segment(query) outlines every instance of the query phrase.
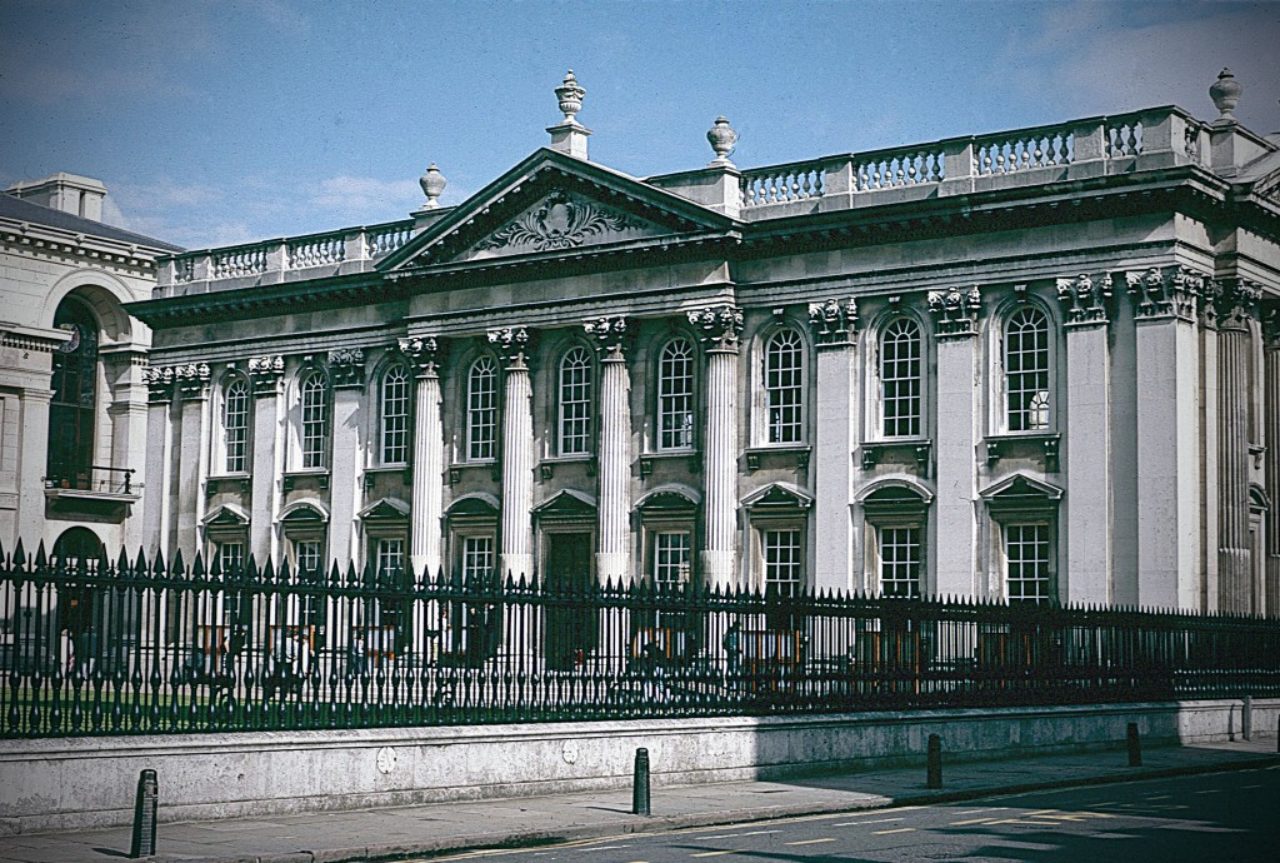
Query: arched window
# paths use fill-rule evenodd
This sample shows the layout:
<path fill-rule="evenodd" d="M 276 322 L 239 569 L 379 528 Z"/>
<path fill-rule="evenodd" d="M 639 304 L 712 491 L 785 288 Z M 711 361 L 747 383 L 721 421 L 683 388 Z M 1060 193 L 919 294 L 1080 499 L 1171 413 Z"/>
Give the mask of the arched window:
<path fill-rule="evenodd" d="M 249 430 L 249 392 L 248 385 L 243 379 L 237 378 L 227 384 L 224 393 L 222 417 L 223 421 L 224 469 L 228 474 L 247 471 L 248 434 Z"/>
<path fill-rule="evenodd" d="M 474 362 L 468 375 L 467 398 L 467 456 L 471 461 L 495 458 L 496 423 L 497 415 L 496 364 L 492 358 L 484 356 Z"/>
<path fill-rule="evenodd" d="M 49 479 L 71 488 L 90 488 L 94 446 L 97 392 L 99 329 L 98 322 L 87 305 L 76 299 L 68 297 L 56 309 L 53 327 L 70 332 L 71 340 L 62 344 L 53 355 L 53 394 L 50 406 L 46 475 Z"/>
<path fill-rule="evenodd" d="M 1008 431 L 1046 430 L 1050 424 L 1049 347 L 1049 323 L 1045 313 L 1036 308 L 1021 308 L 1010 317 L 1005 331 L 1004 350 L 1006 413 Z"/>
<path fill-rule="evenodd" d="M 559 367 L 559 454 L 563 456 L 587 454 L 590 450 L 592 379 L 591 359 L 586 349 L 576 346 L 564 355 Z"/>
<path fill-rule="evenodd" d="M 314 370 L 304 378 L 301 387 L 301 444 L 303 468 L 322 468 L 326 466 L 329 430 L 328 391 L 327 382 L 322 372 Z"/>
<path fill-rule="evenodd" d="M 409 384 L 409 375 L 404 365 L 392 365 L 383 376 L 381 388 L 381 463 L 403 463 L 408 461 Z"/>
<path fill-rule="evenodd" d="M 660 353 L 658 363 L 657 408 L 658 450 L 693 448 L 694 400 L 694 349 L 689 339 L 679 338 L 667 343 Z"/>
<path fill-rule="evenodd" d="M 804 349 L 801 337 L 793 330 L 787 329 L 774 333 L 765 346 L 764 381 L 767 396 L 768 416 L 767 443 L 796 443 L 803 438 Z"/>
<path fill-rule="evenodd" d="M 911 318 L 900 318 L 891 322 L 884 330 L 880 348 L 880 373 L 882 433 L 885 437 L 914 437 L 920 435 L 921 419 L 921 341 L 919 326 Z"/>

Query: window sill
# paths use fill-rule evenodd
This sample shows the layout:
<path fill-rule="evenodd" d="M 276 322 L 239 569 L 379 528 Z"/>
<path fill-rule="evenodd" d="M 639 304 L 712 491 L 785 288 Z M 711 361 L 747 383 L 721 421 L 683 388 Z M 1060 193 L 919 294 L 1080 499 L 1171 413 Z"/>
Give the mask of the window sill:
<path fill-rule="evenodd" d="M 393 476 L 399 473 L 405 483 L 412 483 L 412 468 L 406 463 L 390 463 L 367 467 L 364 471 L 364 487 L 367 492 L 374 487 L 377 477 L 382 476 Z"/>
<path fill-rule="evenodd" d="M 306 468 L 284 472 L 282 479 L 282 489 L 286 494 L 295 488 L 298 480 L 315 479 L 320 489 L 327 489 L 329 485 L 329 470 L 325 468 Z"/>
<path fill-rule="evenodd" d="M 808 469 L 812 450 L 811 446 L 802 443 L 788 444 L 768 444 L 750 447 L 746 450 L 745 457 L 748 471 L 755 471 L 760 469 L 762 457 L 773 456 L 794 456 L 796 469 Z"/>
<path fill-rule="evenodd" d="M 640 458 L 640 469 L 641 477 L 647 477 L 652 473 L 655 462 L 688 459 L 690 470 L 696 473 L 701 472 L 702 464 L 701 454 L 694 448 L 689 449 L 653 451 L 642 454 Z"/>
<path fill-rule="evenodd" d="M 596 458 L 593 454 L 582 454 L 567 456 L 556 456 L 543 458 L 539 464 L 539 475 L 541 480 L 546 481 L 553 479 L 556 465 L 568 465 L 581 464 L 586 466 L 588 476 L 595 477 L 597 465 Z"/>
<path fill-rule="evenodd" d="M 904 438 L 900 439 L 887 439 L 863 442 L 860 446 L 860 455 L 862 471 L 870 470 L 880 463 L 887 453 L 909 453 L 914 459 L 922 475 L 928 478 L 932 451 L 932 441 L 927 438 Z"/>
<path fill-rule="evenodd" d="M 220 491 L 235 489 L 245 494 L 249 493 L 251 489 L 251 475 L 246 471 L 208 476 L 206 480 L 205 491 L 206 497 Z"/>
<path fill-rule="evenodd" d="M 464 471 L 474 471 L 487 468 L 493 481 L 501 481 L 501 463 L 495 458 L 490 459 L 473 460 L 454 463 L 447 468 L 447 476 L 448 484 L 452 486 L 462 482 Z"/>
<path fill-rule="evenodd" d="M 987 467 L 995 465 L 1001 458 L 1006 458 L 1016 454 L 1034 456 L 1043 458 L 1046 473 L 1053 473 L 1059 471 L 1059 450 L 1061 434 L 1056 431 L 1037 431 L 1002 433 L 985 436 Z"/>

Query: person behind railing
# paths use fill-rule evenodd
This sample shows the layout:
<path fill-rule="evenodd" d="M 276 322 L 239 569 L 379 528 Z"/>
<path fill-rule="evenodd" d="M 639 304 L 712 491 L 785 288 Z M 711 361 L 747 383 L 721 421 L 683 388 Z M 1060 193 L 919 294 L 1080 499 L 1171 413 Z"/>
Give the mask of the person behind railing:
<path fill-rule="evenodd" d="M 275 629 L 269 650 L 267 674 L 264 689 L 267 698 L 271 698 L 277 691 L 284 692 L 296 688 L 300 680 L 296 667 L 297 655 L 295 642 L 284 625 Z"/>
<path fill-rule="evenodd" d="M 740 622 L 736 620 L 731 623 L 724 636 L 722 643 L 726 656 L 727 671 L 730 685 L 735 687 L 738 683 L 741 671 L 742 645 L 741 643 L 742 637 Z"/>
<path fill-rule="evenodd" d="M 96 667 L 99 645 L 98 633 L 95 626 L 91 622 L 85 629 L 81 630 L 77 637 L 74 649 L 75 673 L 83 680 L 89 680 L 93 674 Z"/>

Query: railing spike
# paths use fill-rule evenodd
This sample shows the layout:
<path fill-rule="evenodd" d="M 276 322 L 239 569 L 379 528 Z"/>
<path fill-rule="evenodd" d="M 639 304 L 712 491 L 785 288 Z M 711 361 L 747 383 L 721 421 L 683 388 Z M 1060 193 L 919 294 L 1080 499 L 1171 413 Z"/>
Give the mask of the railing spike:
<path fill-rule="evenodd" d="M 175 551 L 171 567 L 172 570 L 179 573 L 184 570 L 184 559 L 180 548 Z M 196 557 L 196 562 L 198 565 L 201 561 L 201 554 L 197 550 Z M 215 566 L 216 568 L 217 559 L 215 555 Z"/>
<path fill-rule="evenodd" d="M 191 576 L 195 581 L 203 580 L 206 574 L 206 568 L 203 553 L 197 550 L 191 569 Z M 186 569 L 182 564 L 181 553 L 179 549 L 175 556 L 170 568 L 173 577 L 178 578 L 184 578 L 188 575 Z"/>
<path fill-rule="evenodd" d="M 13 556 L 13 567 L 18 568 L 25 566 L 27 558 L 22 537 L 18 537 Z"/>
<path fill-rule="evenodd" d="M 38 543 L 37 549 L 34 560 L 34 566 L 38 569 L 43 570 L 48 568 L 48 556 L 46 555 L 44 542 L 42 538 Z"/>

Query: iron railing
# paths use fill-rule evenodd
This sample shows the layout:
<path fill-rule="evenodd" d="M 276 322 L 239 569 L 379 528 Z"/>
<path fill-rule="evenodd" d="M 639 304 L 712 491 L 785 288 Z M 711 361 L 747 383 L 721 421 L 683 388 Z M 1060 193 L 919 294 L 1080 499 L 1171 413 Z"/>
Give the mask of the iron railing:
<path fill-rule="evenodd" d="M 0 728 L 4 737 L 396 726 L 1123 701 L 1280 695 L 1280 621 L 1241 616 L 1004 604 L 972 600 L 908 600 L 815 591 L 789 596 L 745 590 L 603 585 L 551 575 L 538 582 L 331 570 L 326 574 L 247 566 L 231 573 L 196 562 L 62 561 L 19 549 L 0 560 Z"/>

